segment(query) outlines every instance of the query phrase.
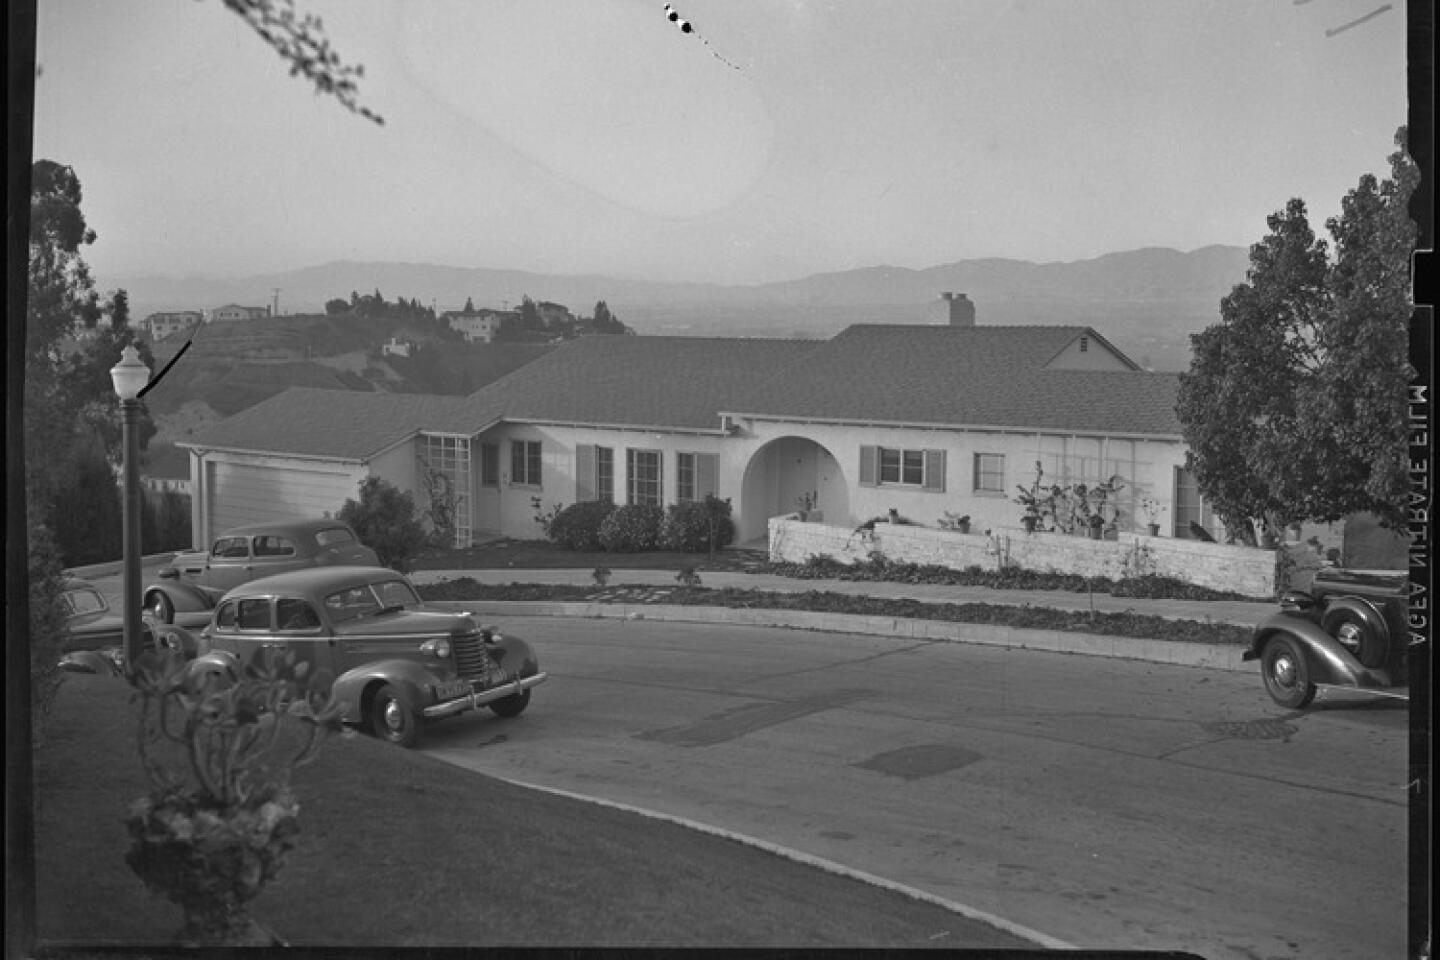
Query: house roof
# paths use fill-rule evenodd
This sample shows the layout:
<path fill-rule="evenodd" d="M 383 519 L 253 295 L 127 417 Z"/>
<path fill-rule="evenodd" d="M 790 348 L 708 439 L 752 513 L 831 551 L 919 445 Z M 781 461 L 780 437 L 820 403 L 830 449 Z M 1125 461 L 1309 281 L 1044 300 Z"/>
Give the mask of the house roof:
<path fill-rule="evenodd" d="M 740 403 L 767 379 L 817 347 L 817 341 L 763 339 L 612 335 L 588 337 L 563 343 L 553 351 L 477 391 L 452 412 L 444 430 L 477 429 L 476 423 L 495 419 L 681 429 L 719 429 L 719 411 Z"/>
<path fill-rule="evenodd" d="M 598 336 L 569 341 L 465 398 L 294 387 L 205 430 L 181 446 L 363 460 L 420 431 L 472 435 L 501 420 L 658 429 L 717 430 L 723 413 L 776 419 L 1180 437 L 1181 427 L 1174 410 L 1179 377 L 1134 370 L 1049 369 L 1046 365 L 1080 335 L 1097 336 L 1089 327 L 961 327 L 926 325 L 855 325 L 828 341 L 644 336 Z"/>
<path fill-rule="evenodd" d="M 723 410 L 735 414 L 795 419 L 1056 430 L 1179 436 L 1182 429 L 1174 411 L 1178 377 L 1135 370 L 1105 371 L 1046 369 L 1046 364 L 1080 335 L 1099 337 L 1089 327 L 967 327 L 928 325 L 855 325 L 810 350 L 801 360 L 743 396 L 741 403 Z"/>
<path fill-rule="evenodd" d="M 297 455 L 346 460 L 363 460 L 444 419 L 450 409 L 464 398 L 442 396 L 292 387 L 205 429 L 176 446 Z M 480 429 L 486 424 L 470 424 L 465 433 Z"/>

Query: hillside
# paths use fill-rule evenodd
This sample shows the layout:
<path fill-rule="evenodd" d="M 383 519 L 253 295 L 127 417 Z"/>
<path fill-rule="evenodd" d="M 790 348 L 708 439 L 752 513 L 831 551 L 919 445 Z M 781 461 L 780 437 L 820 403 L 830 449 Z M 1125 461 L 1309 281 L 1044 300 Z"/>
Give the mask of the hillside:
<path fill-rule="evenodd" d="M 576 313 L 588 315 L 598 300 L 604 300 L 619 319 L 643 334 L 827 337 L 855 322 L 925 322 L 936 299 L 944 291 L 966 292 L 976 304 L 979 324 L 1091 324 L 1146 366 L 1175 371 L 1188 366 L 1188 337 L 1217 320 L 1219 300 L 1245 278 L 1249 252 L 1243 247 L 1211 246 L 1188 252 L 1156 247 L 1117 253 L 1082 261 L 1044 264 L 1012 259 L 967 260 L 923 269 L 878 266 L 761 285 L 670 283 L 585 275 L 558 275 L 425 264 L 336 262 L 282 273 L 236 279 L 130 277 L 97 279 L 103 288 L 125 287 L 137 318 L 158 310 L 207 309 L 229 302 L 264 305 L 278 288 L 281 312 L 319 312 L 328 298 L 378 290 L 386 297 L 414 298 L 441 311 L 460 308 L 469 297 L 479 306 L 517 305 L 524 296 L 569 305 Z"/>

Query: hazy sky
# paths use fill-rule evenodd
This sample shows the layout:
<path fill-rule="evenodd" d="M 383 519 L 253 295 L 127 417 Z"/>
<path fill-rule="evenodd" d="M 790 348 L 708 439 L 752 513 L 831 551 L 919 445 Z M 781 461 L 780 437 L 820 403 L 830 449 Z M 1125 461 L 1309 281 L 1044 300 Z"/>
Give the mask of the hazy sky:
<path fill-rule="evenodd" d="M 698 33 L 687 35 L 666 19 L 663 0 L 295 0 L 300 10 L 318 13 L 342 58 L 365 65 L 360 100 L 387 120 L 377 127 L 314 92 L 218 0 L 40 0 L 34 154 L 73 166 L 84 185 L 84 209 L 99 238 L 86 254 L 102 290 L 134 274 L 243 276 L 348 258 L 746 284 L 880 264 L 919 268 L 981 256 L 1067 261 L 1144 246 L 1249 245 L 1265 233 L 1265 216 L 1296 195 L 1308 201 L 1317 230 L 1363 172 L 1384 174 L 1394 132 L 1406 119 L 1404 4 L 1326 36 L 1385 5 L 1365 0 L 671 0 Z"/>

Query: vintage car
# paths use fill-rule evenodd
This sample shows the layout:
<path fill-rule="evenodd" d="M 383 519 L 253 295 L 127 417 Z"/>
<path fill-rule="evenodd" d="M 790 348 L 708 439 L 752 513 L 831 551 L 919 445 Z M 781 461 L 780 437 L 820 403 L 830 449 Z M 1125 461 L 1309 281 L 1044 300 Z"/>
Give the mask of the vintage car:
<path fill-rule="evenodd" d="M 1409 581 L 1405 572 L 1348 570 L 1331 567 L 1317 572 L 1310 591 L 1288 590 L 1280 596 L 1280 610 L 1257 626 L 1243 660 L 1259 660 L 1264 688 L 1278 705 L 1297 710 L 1309 705 L 1322 685 L 1366 690 L 1379 695 L 1408 699 L 1408 623 Z"/>
<path fill-rule="evenodd" d="M 66 636 L 62 643 L 60 669 L 72 672 L 116 674 L 123 671 L 123 615 L 113 610 L 105 596 L 95 584 L 78 577 L 67 576 L 64 581 L 62 599 L 66 612 Z M 142 647 L 149 648 L 157 644 L 179 648 L 187 655 L 193 654 L 193 649 L 185 647 L 185 632 L 157 624 L 147 611 L 141 614 Z M 180 615 L 180 625 L 198 629 L 209 621 L 209 614 Z"/>
<path fill-rule="evenodd" d="M 216 537 L 208 551 L 179 552 L 159 573 L 160 581 L 144 587 L 143 606 L 158 623 L 185 624 L 197 614 L 201 624 L 207 622 L 219 598 L 232 588 L 259 578 L 317 566 L 358 565 L 376 566 L 379 562 L 374 551 L 360 542 L 352 527 L 333 519 L 303 519 L 232 528 Z"/>
<path fill-rule="evenodd" d="M 194 671 L 234 675 L 263 649 L 287 649 L 333 678 L 333 693 L 344 705 L 344 721 L 365 726 L 382 739 L 412 747 L 419 743 L 425 722 L 487 706 L 500 717 L 516 717 L 528 706 L 532 688 L 547 679 L 531 647 L 522 640 L 482 626 L 472 613 L 424 604 L 410 581 L 397 572 L 376 566 L 317 567 L 255 580 L 229 591 L 216 606 L 211 620 L 195 640 Z"/>

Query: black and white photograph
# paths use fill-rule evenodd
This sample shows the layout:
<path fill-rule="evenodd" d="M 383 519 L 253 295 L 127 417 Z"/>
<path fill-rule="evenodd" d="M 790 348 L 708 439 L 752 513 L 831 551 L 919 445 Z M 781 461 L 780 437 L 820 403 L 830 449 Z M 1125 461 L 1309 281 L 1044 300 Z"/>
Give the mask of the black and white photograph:
<path fill-rule="evenodd" d="M 1430 960 L 1431 324 L 1433 3 L 1312 0 L 27 0 L 10 5 L 7 453 L 7 958 L 254 948 L 262 952 L 826 950 L 1238 960 Z"/>

